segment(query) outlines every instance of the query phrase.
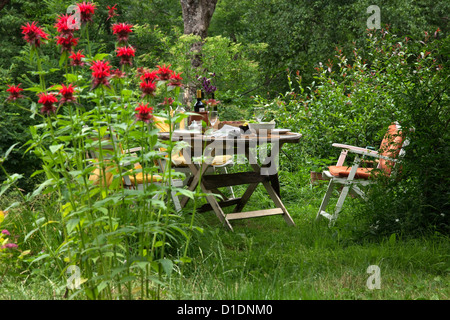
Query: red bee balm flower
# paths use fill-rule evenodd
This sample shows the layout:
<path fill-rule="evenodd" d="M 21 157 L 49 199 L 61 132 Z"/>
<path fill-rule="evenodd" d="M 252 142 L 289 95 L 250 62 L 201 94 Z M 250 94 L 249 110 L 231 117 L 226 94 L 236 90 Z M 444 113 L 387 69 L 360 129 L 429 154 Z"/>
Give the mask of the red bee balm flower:
<path fill-rule="evenodd" d="M 111 71 L 112 77 L 113 78 L 117 79 L 124 78 L 126 77 L 126 73 L 121 71 L 120 69 L 116 69 Z"/>
<path fill-rule="evenodd" d="M 108 79 L 110 75 L 111 68 L 108 61 L 104 61 L 98 60 L 100 61 L 94 61 L 90 69 L 94 70 L 93 71 L 92 74 L 93 80 L 91 90 L 96 88 L 101 84 L 105 85 L 105 86 L 109 87 L 109 81 Z"/>
<path fill-rule="evenodd" d="M 84 65 L 84 64 L 81 59 L 85 57 L 82 53 L 81 55 L 81 51 L 76 52 L 78 53 L 71 52 L 73 53 L 69 56 L 69 59 L 71 59 L 71 65 L 74 66 L 80 66 Z"/>
<path fill-rule="evenodd" d="M 132 67 L 132 63 L 131 59 L 135 56 L 135 50 L 133 47 L 129 46 L 130 47 L 118 47 L 117 50 L 117 56 L 122 58 L 121 59 L 120 64 L 128 64 Z"/>
<path fill-rule="evenodd" d="M 156 73 L 158 76 L 159 80 L 166 81 L 164 80 L 169 80 L 173 71 L 170 69 L 168 68 L 172 65 L 169 65 L 166 67 L 165 63 L 162 67 L 158 65 L 158 69 L 156 72 Z"/>
<path fill-rule="evenodd" d="M 48 40 L 48 34 L 45 33 L 41 28 L 36 25 L 36 22 L 32 22 L 31 25 L 28 23 L 24 26 L 21 27 L 22 31 L 23 37 L 29 44 L 36 47 L 40 47 L 40 38 Z"/>
<path fill-rule="evenodd" d="M 59 92 L 59 93 L 62 97 L 60 101 L 60 104 L 71 102 L 75 102 L 76 100 L 77 99 L 73 96 L 74 92 L 74 86 L 73 88 L 71 83 L 67 86 L 66 86 L 63 84 L 62 83 L 62 88 Z"/>
<path fill-rule="evenodd" d="M 164 99 L 164 102 L 163 102 L 158 105 L 168 106 L 172 106 L 174 102 L 174 99 L 171 97 L 167 98 L 166 96 Z"/>
<path fill-rule="evenodd" d="M 68 14 L 64 14 L 66 15 L 62 15 L 58 16 L 56 24 L 53 26 L 58 30 L 56 31 L 62 35 L 72 35 L 73 33 L 73 29 L 71 28 L 69 28 L 69 24 L 74 25 L 75 25 L 76 21 L 75 19 L 71 19 L 73 20 L 69 22 L 69 19 L 72 17 Z"/>
<path fill-rule="evenodd" d="M 19 93 L 24 90 L 21 88 L 20 87 L 21 84 L 16 85 L 18 86 L 11 85 L 13 86 L 8 85 L 9 89 L 5 90 L 10 94 L 8 98 L 6 99 L 9 101 L 14 101 L 17 99 L 25 97 Z"/>
<path fill-rule="evenodd" d="M 114 35 L 116 33 L 118 42 L 127 42 L 128 40 L 129 34 L 132 33 L 132 29 L 133 25 L 128 24 L 124 23 L 116 23 L 118 24 L 113 24 L 112 28 L 113 32 Z"/>
<path fill-rule="evenodd" d="M 183 80 L 181 76 L 181 73 L 177 74 L 174 72 L 173 72 L 170 77 L 169 81 L 169 85 L 172 86 L 176 86 L 181 87 L 182 85 L 181 81 Z"/>
<path fill-rule="evenodd" d="M 60 45 L 62 48 L 62 52 L 66 51 L 68 52 L 72 50 L 72 46 L 76 46 L 78 43 L 78 39 L 80 38 L 74 38 L 71 33 L 70 35 L 62 36 L 56 36 L 57 41 L 57 45 Z"/>
<path fill-rule="evenodd" d="M 94 13 L 96 8 L 95 4 L 94 4 L 90 2 L 81 2 L 83 3 L 78 3 L 77 5 L 80 11 L 80 19 L 82 23 L 92 22 L 92 17 Z"/>
<path fill-rule="evenodd" d="M 108 12 L 108 16 L 107 20 L 108 20 L 114 17 L 114 16 L 118 16 L 120 15 L 115 12 L 117 10 L 116 6 L 118 5 L 116 3 L 113 7 L 107 6 Z"/>
<path fill-rule="evenodd" d="M 156 88 L 156 84 L 152 82 L 148 82 L 144 81 L 140 83 L 140 88 L 143 93 L 141 97 L 142 98 L 148 95 L 154 96 L 155 94 Z"/>
<path fill-rule="evenodd" d="M 149 82 L 154 82 L 154 80 L 158 79 L 158 77 L 156 73 L 156 71 L 149 71 L 145 70 L 141 76 L 140 78 L 142 81 Z"/>
<path fill-rule="evenodd" d="M 137 109 L 136 107 L 135 111 L 139 112 L 135 115 L 138 120 L 148 123 L 152 118 L 154 116 L 152 115 L 153 109 L 152 107 L 148 107 L 148 103 L 146 104 L 139 103 Z"/>
<path fill-rule="evenodd" d="M 46 114 L 55 113 L 56 109 L 56 108 L 53 104 L 58 102 L 57 98 L 51 93 L 40 93 L 38 103 L 42 104 L 41 113 Z"/>

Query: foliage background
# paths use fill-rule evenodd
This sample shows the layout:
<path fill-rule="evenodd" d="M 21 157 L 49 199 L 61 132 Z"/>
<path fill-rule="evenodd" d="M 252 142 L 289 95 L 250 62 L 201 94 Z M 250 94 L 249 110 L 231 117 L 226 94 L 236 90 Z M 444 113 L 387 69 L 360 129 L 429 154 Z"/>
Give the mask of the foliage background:
<path fill-rule="evenodd" d="M 205 50 L 203 75 L 214 71 L 219 90 L 217 98 L 222 101 L 222 116 L 239 119 L 251 117 L 252 107 L 259 104 L 270 106 L 268 115 L 285 115 L 280 124 L 304 133 L 307 141 L 302 148 L 293 147 L 290 154 L 317 171 L 331 163 L 335 156 L 330 144 L 338 140 L 357 145 L 377 145 L 387 123 L 393 119 L 386 115 L 401 104 L 414 116 L 416 109 L 412 107 L 425 96 L 426 91 L 417 91 L 419 96 L 390 95 L 383 89 L 372 95 L 372 79 L 361 77 L 358 89 L 348 98 L 344 82 L 338 82 L 344 67 L 337 67 L 336 55 L 345 56 L 349 65 L 366 67 L 365 63 L 373 53 L 366 36 L 367 6 L 375 4 L 381 8 L 381 24 L 400 39 L 408 38 L 419 43 L 426 30 L 431 33 L 439 28 L 442 39 L 448 39 L 450 4 L 444 0 L 435 1 L 423 0 L 407 1 L 331 0 L 303 1 L 282 0 L 278 1 L 264 0 L 251 1 L 219 0 L 210 27 Z M 0 12 L 0 28 L 3 44 L 0 48 L 0 135 L 0 155 L 17 141 L 21 147 L 30 137 L 28 127 L 36 121 L 23 111 L 4 103 L 6 84 L 22 83 L 24 88 L 36 80 L 36 75 L 30 74 L 27 47 L 22 38 L 20 26 L 35 19 L 50 33 L 54 34 L 53 25 L 58 14 L 64 11 L 73 1 L 34 1 L 16 0 L 8 3 Z M 194 80 L 198 70 L 189 70 L 189 57 L 185 53 L 191 39 L 183 35 L 183 25 L 180 3 L 176 0 L 164 1 L 160 0 L 148 1 L 124 0 L 119 3 L 117 21 L 132 22 L 136 27 L 132 37 L 138 53 L 136 65 L 149 67 L 174 61 L 174 67 L 186 77 Z M 113 52 L 114 46 L 106 6 L 115 4 L 106 0 L 96 2 L 99 27 L 91 36 L 98 49 L 107 53 Z M 17 172 L 28 178 L 41 164 L 31 153 L 23 154 L 24 148 L 17 147 L 12 153 L 9 161 L 4 164 L 8 172 Z M 434 125 L 429 137 L 435 137 L 446 128 L 447 114 L 445 110 L 442 122 Z M 33 189 L 40 177 L 20 179 L 20 187 L 28 191 Z M 442 61 L 448 61 L 448 40 L 441 47 L 438 55 Z M 448 149 L 436 146 L 436 159 L 445 159 Z M 315 123 L 311 122 L 312 117 L 305 117 L 305 107 L 315 107 Z M 58 57 L 59 51 L 43 47 L 49 57 Z M 50 59 L 44 63 L 47 70 L 55 66 L 57 59 Z M 291 94 L 294 86 L 297 95 L 304 95 L 301 102 Z M 333 62 L 333 74 L 327 74 L 327 66 Z M 443 204 L 447 193 L 441 190 Z M 289 168 L 295 171 L 296 166 L 289 163 Z M 307 134 L 319 131 L 320 135 Z M 27 93 L 35 100 L 32 92 Z M 430 114 L 430 122 L 435 118 Z M 5 179 L 0 173 L 0 181 Z M 353 53 L 357 47 L 357 56 Z M 354 108 L 348 108 L 350 102 Z"/>
<path fill-rule="evenodd" d="M 322 263 L 331 257 L 336 269 L 340 269 L 342 260 L 347 274 L 352 275 L 355 268 L 367 263 L 387 261 L 390 270 L 401 267 L 396 279 L 408 274 L 416 276 L 415 266 L 420 265 L 424 271 L 420 283 L 436 285 L 445 299 L 445 286 L 439 276 L 429 279 L 428 271 L 445 277 L 449 267 L 441 261 L 448 257 L 435 247 L 431 251 L 433 237 L 439 239 L 439 248 L 448 248 L 449 220 L 449 129 L 448 67 L 450 47 L 448 21 L 449 1 L 417 1 L 319 0 L 315 1 L 269 0 L 244 1 L 219 0 L 203 50 L 203 70 L 191 70 L 189 45 L 198 39 L 184 35 L 180 4 L 177 0 L 161 0 L 147 1 L 125 0 L 118 3 L 119 15 L 116 20 L 135 24 L 132 40 L 139 54 L 135 60 L 135 66 L 151 68 L 159 64 L 169 63 L 187 79 L 194 82 L 198 74 L 207 75 L 214 71 L 221 108 L 221 117 L 225 119 L 250 119 L 254 105 L 266 106 L 268 120 L 275 117 L 279 125 L 304 134 L 303 144 L 283 148 L 280 173 L 285 202 L 292 206 L 301 227 L 284 233 L 284 225 L 268 222 L 275 230 L 269 238 L 257 224 L 244 225 L 246 234 L 224 235 L 217 229 L 209 228 L 204 238 L 193 238 L 192 255 L 197 254 L 202 258 L 184 270 L 188 278 L 177 278 L 192 284 L 192 276 L 201 280 L 196 290 L 215 299 L 225 283 L 233 283 L 224 298 L 239 296 L 234 279 L 244 279 L 244 285 L 254 288 L 254 279 L 269 283 L 275 293 L 272 297 L 285 297 L 299 287 L 297 282 L 284 281 L 288 286 L 278 286 L 269 270 L 276 270 L 275 276 L 300 275 L 301 280 L 323 276 L 323 291 L 336 297 L 327 280 L 331 266 Z M 335 161 L 337 155 L 331 146 L 333 142 L 377 146 L 387 125 L 394 120 L 400 120 L 406 127 L 415 128 L 403 165 L 405 179 L 390 182 L 373 191 L 368 206 L 354 201 L 349 209 L 356 215 L 345 218 L 335 229 L 325 230 L 311 227 L 310 223 L 324 190 L 323 185 L 314 186 L 307 183 L 309 170 L 320 170 Z M 14 144 L 19 143 L 3 165 L 8 172 L 23 174 L 18 186 L 29 193 L 39 185 L 41 176 L 29 177 L 42 165 L 32 153 L 24 153 L 24 143 L 31 138 L 28 127 L 36 124 L 36 119 L 5 101 L 7 84 L 20 83 L 25 88 L 37 82 L 37 76 L 30 71 L 29 50 L 20 33 L 20 25 L 36 20 L 53 36 L 55 19 L 73 1 L 17 0 L 8 3 L 0 12 L 0 32 L 2 39 L 0 50 L 0 157 Z M 27 237 L 19 239 L 32 249 L 33 259 L 46 256 L 41 240 L 34 231 L 42 227 L 50 243 L 60 245 L 62 234 L 52 222 L 60 218 L 59 199 L 35 197 L 30 208 L 19 208 L 30 214 L 17 215 L 13 231 Z M 115 49 L 106 7 L 114 2 L 98 0 L 96 16 L 99 26 L 91 36 L 95 51 L 113 53 Z M 61 277 L 51 259 L 42 259 L 25 271 L 11 276 L 46 280 Z M 49 83 L 57 83 L 63 71 L 57 70 L 60 52 L 53 46 L 43 46 L 47 58 L 44 65 Z M 366 37 L 366 8 L 374 3 L 380 7 L 383 29 L 377 32 L 376 39 Z M 415 237 L 419 239 L 407 252 L 397 253 L 396 241 L 400 238 Z M 362 256 L 348 255 L 348 249 L 355 250 L 354 235 L 368 249 Z M 0 205 L 7 205 L 22 193 L 2 194 Z M 281 233 L 287 237 L 282 254 L 274 244 Z M 346 289 L 342 270 L 333 270 L 339 287 Z M 256 210 L 268 204 L 265 195 L 257 192 Z M 317 297 L 315 279 L 308 279 L 311 289 L 304 297 Z M 130 224 L 136 220 L 127 210 L 116 210 Z M 372 236 L 382 237 L 382 247 L 368 243 Z M 119 244 L 132 233 L 128 231 L 112 240 Z M 177 256 L 176 238 L 168 253 Z M 422 242 L 421 235 L 431 233 L 430 242 Z M 226 250 L 236 252 L 236 262 L 226 254 Z M 24 92 L 33 101 L 37 101 L 34 92 Z M 218 278 L 221 285 L 212 288 L 210 283 Z M 400 56 L 399 41 L 407 54 Z M 258 289 L 250 297 L 261 297 Z M 343 296 L 354 298 L 351 291 Z M 298 242 L 305 245 L 298 251 Z M 90 194 L 81 194 L 87 200 Z M 396 292 L 395 286 L 388 291 Z"/>

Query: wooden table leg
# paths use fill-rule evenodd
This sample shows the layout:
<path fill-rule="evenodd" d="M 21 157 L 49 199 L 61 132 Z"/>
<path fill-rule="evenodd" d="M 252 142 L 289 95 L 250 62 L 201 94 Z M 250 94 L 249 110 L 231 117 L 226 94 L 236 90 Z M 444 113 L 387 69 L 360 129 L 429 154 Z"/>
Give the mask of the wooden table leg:
<path fill-rule="evenodd" d="M 272 175 L 269 176 L 269 179 L 272 186 L 278 197 L 281 198 L 280 186 L 278 172 L 276 174 Z"/>
<path fill-rule="evenodd" d="M 202 164 L 199 169 L 194 163 L 193 165 L 192 163 L 188 165 L 192 173 L 192 179 L 190 184 L 188 188 L 189 191 L 194 191 L 198 184 L 200 180 L 202 175 L 204 174 L 208 167 L 208 165 L 206 164 Z M 185 196 L 184 195 L 180 202 L 181 207 L 183 208 L 187 203 L 189 199 L 189 197 Z"/>
<path fill-rule="evenodd" d="M 295 224 L 281 200 L 278 196 L 276 192 L 273 188 L 271 184 L 268 182 L 263 182 L 263 184 L 265 188 L 266 189 L 275 205 L 283 211 L 283 216 L 286 222 L 290 225 L 295 225 Z"/>
<path fill-rule="evenodd" d="M 217 201 L 215 197 L 211 192 L 211 191 L 206 189 L 200 181 L 200 184 L 203 192 L 206 194 L 206 198 L 208 202 L 218 218 L 223 223 L 225 227 L 231 231 L 233 231 L 233 229 L 231 225 L 227 219 L 225 214 L 220 206 Z"/>

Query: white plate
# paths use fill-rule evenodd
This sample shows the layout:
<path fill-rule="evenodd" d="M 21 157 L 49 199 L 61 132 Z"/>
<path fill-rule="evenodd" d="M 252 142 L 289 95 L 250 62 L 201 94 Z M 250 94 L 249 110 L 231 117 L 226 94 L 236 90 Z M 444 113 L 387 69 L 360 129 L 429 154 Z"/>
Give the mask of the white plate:
<path fill-rule="evenodd" d="M 176 130 L 175 129 L 174 134 L 179 135 L 187 136 L 188 135 L 192 135 L 201 134 L 201 132 L 200 131 L 184 130 Z"/>
<path fill-rule="evenodd" d="M 276 135 L 276 133 L 280 134 L 284 134 L 291 131 L 290 129 L 272 129 L 271 132 L 273 134 L 275 133 Z"/>

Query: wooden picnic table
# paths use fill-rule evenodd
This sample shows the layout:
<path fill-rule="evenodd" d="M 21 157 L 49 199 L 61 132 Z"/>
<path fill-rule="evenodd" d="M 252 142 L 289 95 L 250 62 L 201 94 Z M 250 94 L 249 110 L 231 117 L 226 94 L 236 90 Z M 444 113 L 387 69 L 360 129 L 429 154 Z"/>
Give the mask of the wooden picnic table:
<path fill-rule="evenodd" d="M 188 161 L 187 165 L 192 173 L 191 179 L 188 183 L 187 188 L 192 191 L 200 184 L 202 191 L 207 195 L 206 199 L 208 203 L 199 208 L 199 212 L 213 211 L 220 220 L 229 230 L 233 230 L 230 221 L 234 220 L 261 217 L 275 215 L 281 215 L 290 226 L 295 224 L 281 200 L 281 191 L 278 174 L 278 155 L 285 143 L 299 143 L 302 135 L 298 133 L 289 132 L 282 134 L 268 134 L 264 135 L 244 134 L 238 137 L 203 135 L 205 134 L 172 134 L 172 140 L 188 142 L 183 150 L 183 155 L 186 160 L 195 158 L 197 156 L 204 156 L 208 153 L 213 156 L 225 154 L 242 155 L 247 159 L 253 171 L 248 171 L 232 173 L 204 174 L 212 164 L 207 161 Z M 259 183 L 263 185 L 275 206 L 273 209 L 265 209 L 242 212 Z M 218 189 L 238 185 L 249 185 L 241 197 L 228 198 Z M 267 149 L 266 158 L 258 161 L 257 150 L 264 146 L 271 146 Z M 225 215 L 223 208 L 235 205 L 233 212 Z M 182 208 L 188 203 L 189 198 L 185 195 L 180 201 Z M 159 134 L 162 140 L 169 140 L 169 133 Z M 216 195 L 222 195 L 222 199 L 218 200 Z"/>

